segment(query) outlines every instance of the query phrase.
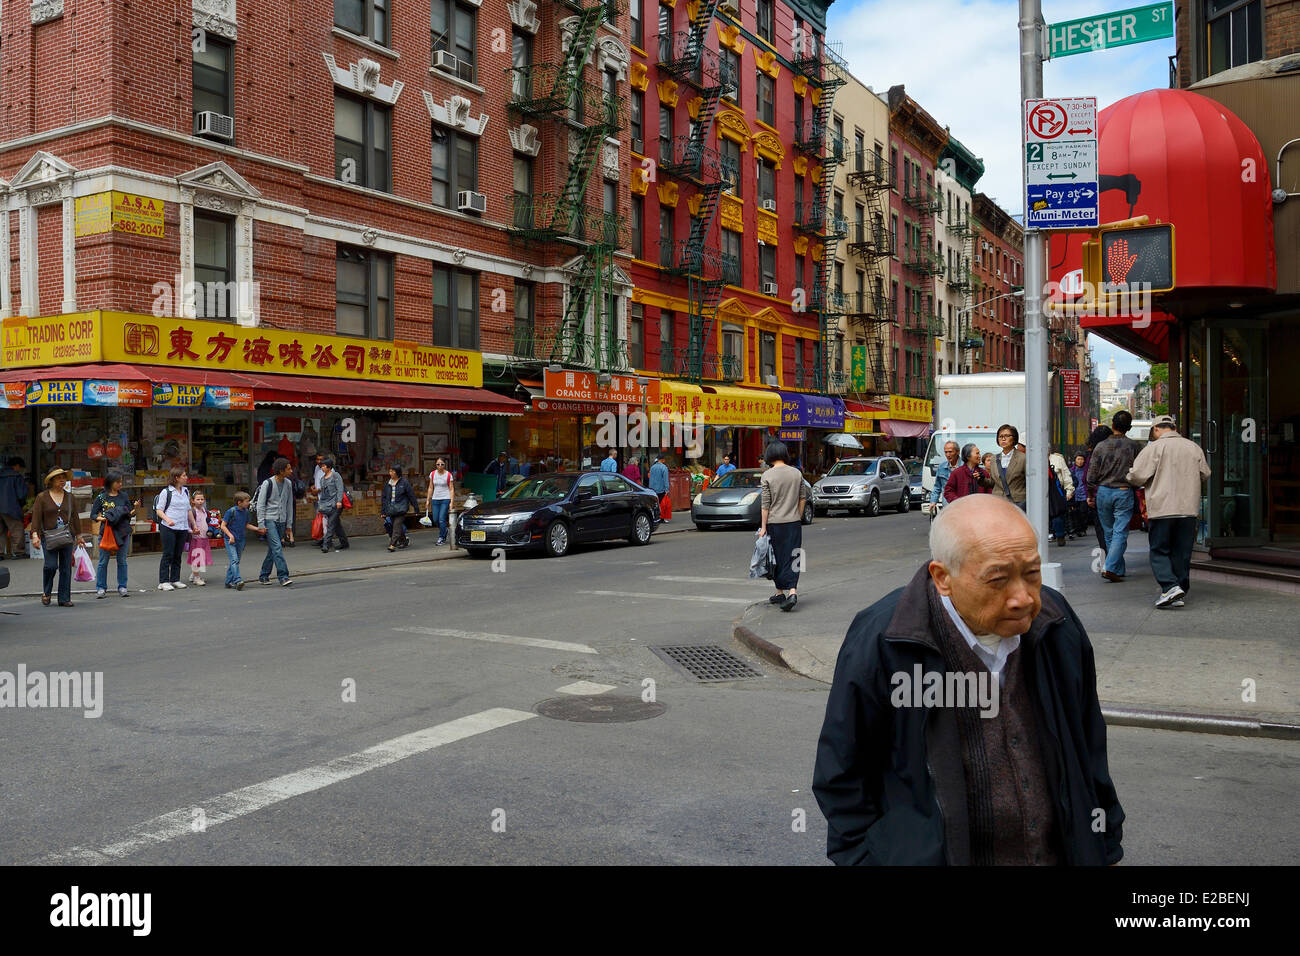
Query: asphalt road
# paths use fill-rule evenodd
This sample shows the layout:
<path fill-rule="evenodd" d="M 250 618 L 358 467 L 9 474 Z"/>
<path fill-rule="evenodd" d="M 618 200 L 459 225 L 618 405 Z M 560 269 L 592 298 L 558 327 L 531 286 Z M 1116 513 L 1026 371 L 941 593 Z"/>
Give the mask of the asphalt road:
<path fill-rule="evenodd" d="M 742 530 L 657 537 L 644 549 L 618 544 L 583 547 L 564 559 L 511 557 L 499 573 L 488 562 L 463 560 L 299 579 L 292 589 L 251 585 L 241 594 L 213 586 L 45 609 L 32 599 L 1 601 L 0 648 L 0 670 L 103 672 L 103 715 L 89 720 L 77 709 L 0 709 L 0 862 L 253 863 L 824 863 L 825 826 L 809 788 L 826 688 L 758 661 L 730 638 L 732 621 L 770 586 L 745 579 L 753 535 Z M 1127 812 L 1126 863 L 1286 863 L 1300 856 L 1300 840 L 1289 812 L 1300 750 L 1294 743 L 1120 728 L 1110 731 L 1112 771 Z M 825 588 L 854 587 L 871 603 L 876 572 L 917 566 L 924 551 L 924 518 L 888 514 L 876 519 L 826 518 L 805 530 L 809 564 L 801 605 Z M 725 683 L 696 684 L 648 649 L 665 644 L 717 644 L 748 662 L 762 677 Z M 630 722 L 582 723 L 541 716 L 533 708 L 578 681 L 600 684 L 590 704 L 602 718 L 641 704 L 649 679 L 662 714 Z"/>

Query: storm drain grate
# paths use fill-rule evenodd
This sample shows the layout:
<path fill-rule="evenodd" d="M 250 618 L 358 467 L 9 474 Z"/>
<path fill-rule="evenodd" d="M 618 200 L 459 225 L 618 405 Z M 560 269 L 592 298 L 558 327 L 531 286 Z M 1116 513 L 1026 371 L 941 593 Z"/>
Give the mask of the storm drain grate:
<path fill-rule="evenodd" d="M 703 644 L 699 645 L 684 645 L 650 646 L 650 650 L 668 663 L 698 682 L 724 681 L 750 679 L 765 676 L 744 661 L 717 645 Z"/>

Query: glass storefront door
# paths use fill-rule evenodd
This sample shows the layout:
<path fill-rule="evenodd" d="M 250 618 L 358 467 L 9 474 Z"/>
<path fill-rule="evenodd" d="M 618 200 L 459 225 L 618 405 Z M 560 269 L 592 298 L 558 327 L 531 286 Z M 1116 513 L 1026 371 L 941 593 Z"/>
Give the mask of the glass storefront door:
<path fill-rule="evenodd" d="M 1267 385 L 1267 324 L 1262 321 L 1235 321 L 1211 320 L 1191 325 L 1189 386 L 1195 427 L 1190 437 L 1202 444 L 1211 472 L 1197 542 L 1212 547 L 1256 546 L 1268 543 L 1264 489 L 1268 432 Z"/>

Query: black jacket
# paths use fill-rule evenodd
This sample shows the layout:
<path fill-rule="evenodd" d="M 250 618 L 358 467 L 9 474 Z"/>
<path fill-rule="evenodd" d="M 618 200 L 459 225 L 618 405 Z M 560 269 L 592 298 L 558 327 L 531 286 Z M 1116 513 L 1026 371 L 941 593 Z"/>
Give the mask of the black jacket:
<path fill-rule="evenodd" d="M 383 485 L 381 503 L 382 515 L 390 517 L 400 517 L 408 513 L 412 509 L 419 509 L 411 486 L 407 478 L 401 477 L 394 486 L 386 480 Z"/>
<path fill-rule="evenodd" d="M 924 566 L 906 587 L 894 591 L 855 617 L 839 654 L 817 753 L 813 791 L 828 822 L 828 857 L 837 864 L 968 865 L 971 860 L 965 777 L 956 712 L 950 708 L 895 708 L 890 704 L 891 676 L 920 664 L 925 672 L 947 670 L 929 619 L 929 573 Z M 1121 859 L 1123 812 L 1108 772 L 1105 727 L 1098 702 L 1093 650 L 1082 625 L 1059 591 L 1042 588 L 1042 608 L 1018 647 L 1029 692 L 1038 707 L 1045 767 L 1056 810 L 1063 862 L 1073 865 L 1108 865 Z"/>

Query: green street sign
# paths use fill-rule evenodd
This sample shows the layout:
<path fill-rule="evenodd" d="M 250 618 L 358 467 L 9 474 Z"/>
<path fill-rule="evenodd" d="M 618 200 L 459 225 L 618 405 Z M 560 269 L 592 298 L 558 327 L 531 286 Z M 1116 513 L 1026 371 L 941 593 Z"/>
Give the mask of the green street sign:
<path fill-rule="evenodd" d="M 1174 26 L 1173 2 L 1163 2 L 1049 25 L 1049 59 L 1172 37 Z"/>
<path fill-rule="evenodd" d="M 867 386 L 866 379 L 866 370 L 867 346 L 851 346 L 851 388 L 855 391 L 865 391 Z"/>

